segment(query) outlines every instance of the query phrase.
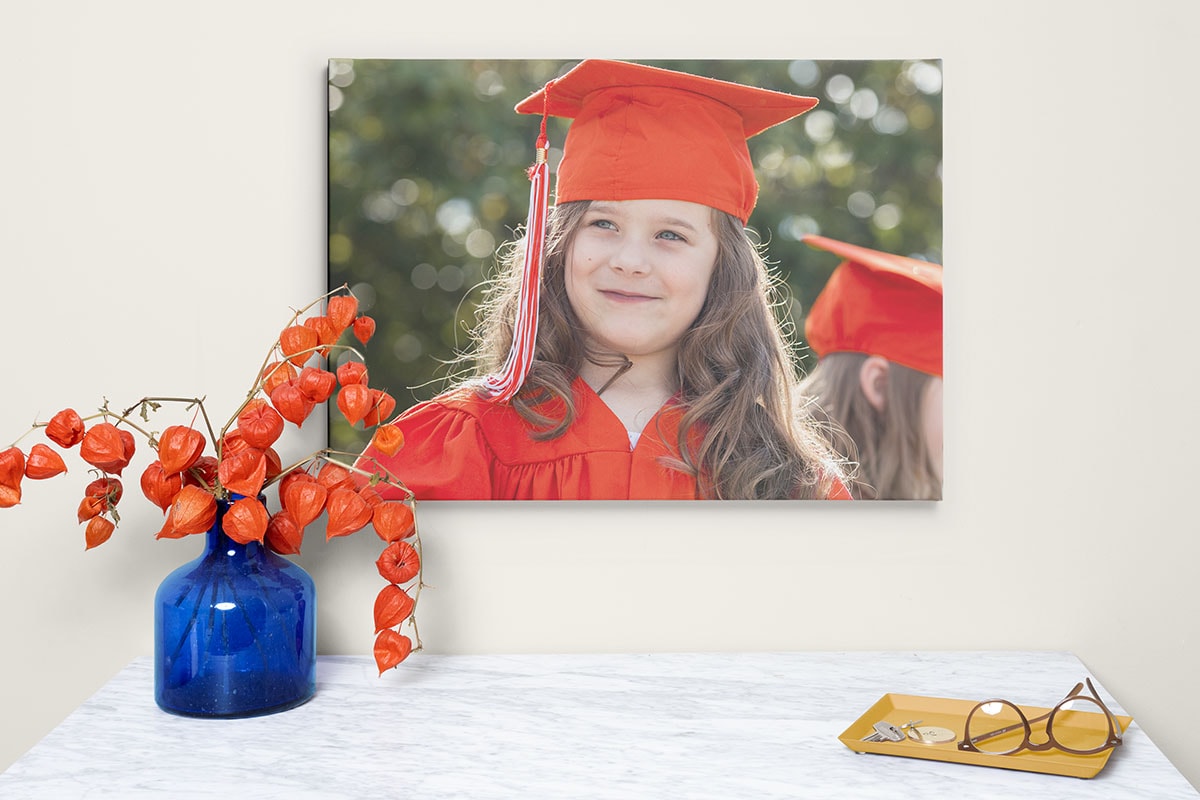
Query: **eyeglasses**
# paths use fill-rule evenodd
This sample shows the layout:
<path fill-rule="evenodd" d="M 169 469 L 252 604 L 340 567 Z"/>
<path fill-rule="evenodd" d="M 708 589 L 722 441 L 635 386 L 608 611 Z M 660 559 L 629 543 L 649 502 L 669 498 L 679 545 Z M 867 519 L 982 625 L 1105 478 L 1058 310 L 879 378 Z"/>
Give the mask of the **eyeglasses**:
<path fill-rule="evenodd" d="M 995 699 L 982 702 L 973 707 L 966 720 L 963 737 L 957 746 L 959 750 L 996 755 L 1009 755 L 1023 750 L 1042 751 L 1054 749 L 1077 755 L 1092 755 L 1122 744 L 1120 723 L 1100 698 L 1089 678 L 1085 678 L 1087 688 L 1091 695 L 1083 694 L 1084 683 L 1078 683 L 1066 697 L 1045 714 L 1029 719 L 1019 707 L 1007 700 Z M 1032 725 L 1045 720 L 1045 741 L 1032 741 Z"/>

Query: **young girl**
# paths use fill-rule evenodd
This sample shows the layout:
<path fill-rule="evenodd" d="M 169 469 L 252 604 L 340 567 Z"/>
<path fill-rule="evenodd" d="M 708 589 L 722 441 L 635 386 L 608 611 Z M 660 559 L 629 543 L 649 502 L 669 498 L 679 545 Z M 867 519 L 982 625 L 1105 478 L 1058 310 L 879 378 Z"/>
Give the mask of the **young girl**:
<path fill-rule="evenodd" d="M 849 498 L 837 465 L 812 421 L 797 412 L 796 377 L 789 349 L 773 316 L 770 283 L 761 255 L 743 231 L 758 191 L 745 139 L 808 110 L 817 100 L 623 62 L 588 60 L 517 105 L 517 112 L 543 116 L 526 238 L 511 249 L 484 308 L 475 352 L 479 378 L 405 412 L 393 422 L 404 433 L 405 446 L 391 458 L 370 446 L 362 456 L 364 470 L 375 460 L 403 479 L 419 499 Z M 572 118 L 557 176 L 556 205 L 547 218 L 545 208 L 545 117 Z"/>
<path fill-rule="evenodd" d="M 860 467 L 850 486 L 855 498 L 939 500 L 942 495 L 942 266 L 877 251 L 818 236 L 806 236 L 805 243 L 843 258 L 812 307 L 805 323 L 806 338 L 820 360 L 800 387 L 832 424 L 834 449 L 857 461 Z"/>

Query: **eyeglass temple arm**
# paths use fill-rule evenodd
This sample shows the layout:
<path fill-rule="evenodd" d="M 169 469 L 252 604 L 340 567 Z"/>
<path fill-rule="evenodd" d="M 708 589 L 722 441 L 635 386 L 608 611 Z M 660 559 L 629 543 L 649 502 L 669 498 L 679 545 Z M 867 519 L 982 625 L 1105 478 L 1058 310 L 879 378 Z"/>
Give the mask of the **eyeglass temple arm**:
<path fill-rule="evenodd" d="M 1099 693 L 1095 688 L 1089 677 L 1085 677 L 1086 684 L 1096 702 L 1108 717 L 1113 731 L 1113 738 L 1116 744 L 1120 744 L 1122 739 L 1123 731 L 1120 722 L 1114 714 L 1103 701 Z"/>

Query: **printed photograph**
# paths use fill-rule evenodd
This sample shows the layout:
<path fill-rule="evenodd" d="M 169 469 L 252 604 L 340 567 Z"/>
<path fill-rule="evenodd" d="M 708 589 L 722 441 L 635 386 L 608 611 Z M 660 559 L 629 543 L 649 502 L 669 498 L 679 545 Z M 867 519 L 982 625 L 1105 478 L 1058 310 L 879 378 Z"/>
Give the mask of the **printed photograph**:
<path fill-rule="evenodd" d="M 329 286 L 348 286 L 377 328 L 361 352 L 371 364 L 370 385 L 381 393 L 378 411 L 401 431 L 403 445 L 392 454 L 374 452 L 365 431 L 331 419 L 330 445 L 385 464 L 422 500 L 580 499 L 937 500 L 942 499 L 942 64 L 938 59 L 673 61 L 344 59 L 329 61 Z"/>

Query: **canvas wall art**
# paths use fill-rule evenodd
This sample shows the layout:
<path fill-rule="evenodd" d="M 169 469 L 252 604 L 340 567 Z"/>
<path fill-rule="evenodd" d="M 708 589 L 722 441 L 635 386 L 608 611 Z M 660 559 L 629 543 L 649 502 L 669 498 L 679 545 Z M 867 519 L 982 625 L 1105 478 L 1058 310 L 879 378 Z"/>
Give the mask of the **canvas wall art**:
<path fill-rule="evenodd" d="M 349 286 L 378 327 L 370 344 L 371 382 L 394 398 L 406 444 L 391 462 L 420 499 L 788 499 L 939 500 L 942 495 L 942 63 L 938 59 L 665 61 L 344 59 L 329 63 L 329 283 Z M 356 453 L 367 447 L 366 433 L 331 421 L 330 444 Z"/>

